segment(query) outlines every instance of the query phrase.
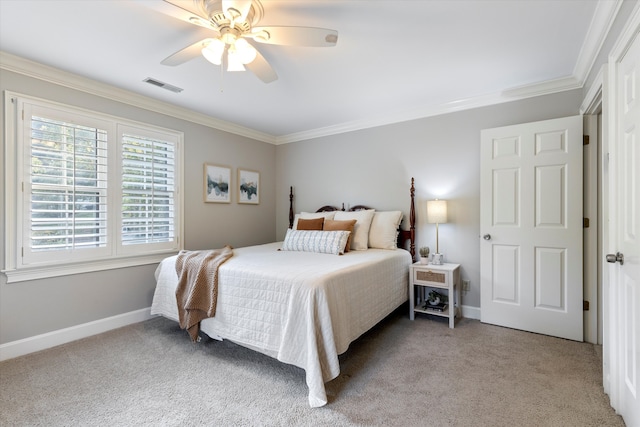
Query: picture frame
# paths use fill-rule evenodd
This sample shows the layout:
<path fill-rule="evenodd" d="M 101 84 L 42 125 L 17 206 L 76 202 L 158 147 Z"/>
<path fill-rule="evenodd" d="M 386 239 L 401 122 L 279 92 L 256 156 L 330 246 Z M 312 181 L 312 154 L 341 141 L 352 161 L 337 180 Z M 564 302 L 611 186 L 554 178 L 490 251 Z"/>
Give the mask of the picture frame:
<path fill-rule="evenodd" d="M 205 203 L 231 203 L 231 168 L 219 165 L 204 163 L 204 171 L 203 194 Z"/>
<path fill-rule="evenodd" d="M 237 202 L 243 204 L 259 204 L 260 198 L 260 173 L 256 171 L 239 168 L 236 186 L 238 194 Z"/>

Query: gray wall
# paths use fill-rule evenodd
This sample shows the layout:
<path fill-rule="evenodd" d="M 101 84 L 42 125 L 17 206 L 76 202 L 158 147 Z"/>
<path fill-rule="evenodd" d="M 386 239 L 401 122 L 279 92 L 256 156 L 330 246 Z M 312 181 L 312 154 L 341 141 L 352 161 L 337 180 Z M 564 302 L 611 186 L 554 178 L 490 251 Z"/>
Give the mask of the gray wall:
<path fill-rule="evenodd" d="M 199 249 L 219 247 L 228 243 L 236 247 L 269 242 L 275 240 L 275 146 L 109 100 L 0 69 L 0 90 L 7 90 L 152 124 L 184 132 L 185 147 L 184 151 L 185 249 Z M 5 275 L 0 274 L 0 345 L 9 342 L 149 307 L 155 284 L 153 275 L 156 265 L 136 267 L 7 284 Z M 259 205 L 239 205 L 233 193 L 231 204 L 203 203 L 203 162 L 232 166 L 233 181 L 238 167 L 260 171 L 261 197 Z M 0 211 L 3 215 L 6 210 L 4 194 L 4 166 L 0 188 Z M 4 268 L 4 215 L 1 227 L 0 265 Z M 0 153 L 0 164 L 4 165 L 4 149 Z M 4 122 L 2 135 L 4 147 Z M 1 113 L 4 120 L 4 104 Z"/>
<path fill-rule="evenodd" d="M 409 191 L 411 177 L 415 177 L 416 195 L 416 234 L 417 246 L 428 246 L 435 252 L 435 225 L 426 223 L 426 200 L 437 198 L 449 200 L 449 223 L 440 225 L 439 244 L 446 261 L 460 263 L 462 277 L 470 280 L 471 291 L 463 295 L 463 305 L 480 307 L 480 248 L 479 244 L 480 222 L 480 133 L 482 129 L 575 115 L 579 114 L 579 107 L 582 101 L 582 90 L 574 90 L 561 93 L 432 117 L 278 146 L 276 159 L 277 219 L 285 219 L 277 222 L 277 237 L 282 240 L 287 226 L 286 198 L 289 185 L 294 187 L 296 212 L 313 211 L 325 204 L 350 206 L 364 204 L 380 210 L 402 209 L 408 218 L 410 198 Z"/>

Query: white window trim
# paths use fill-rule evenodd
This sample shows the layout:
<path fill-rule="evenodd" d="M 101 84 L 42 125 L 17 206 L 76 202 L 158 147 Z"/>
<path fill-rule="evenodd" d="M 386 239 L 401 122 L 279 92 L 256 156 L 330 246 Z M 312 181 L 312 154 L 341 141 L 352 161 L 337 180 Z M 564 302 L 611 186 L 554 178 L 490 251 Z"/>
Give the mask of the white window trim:
<path fill-rule="evenodd" d="M 184 197 L 182 187 L 184 170 L 183 165 L 183 134 L 180 132 L 105 114 L 9 91 L 4 92 L 5 117 L 5 131 L 4 138 L 5 162 L 4 166 L 5 192 L 5 248 L 4 267 L 2 271 L 6 276 L 9 283 L 121 268 L 157 263 L 167 256 L 175 253 L 184 247 Z M 176 219 L 176 230 L 178 237 L 178 249 L 149 251 L 144 254 L 113 256 L 105 259 L 81 261 L 64 264 L 29 266 L 21 266 L 19 261 L 20 245 L 20 228 L 22 221 L 22 211 L 19 205 L 18 184 L 23 173 L 22 166 L 18 162 L 19 113 L 17 107 L 17 99 L 43 103 L 76 110 L 118 121 L 119 123 L 147 128 L 180 135 L 176 151 L 176 164 L 179 170 L 176 176 L 177 201 L 179 212 Z"/>

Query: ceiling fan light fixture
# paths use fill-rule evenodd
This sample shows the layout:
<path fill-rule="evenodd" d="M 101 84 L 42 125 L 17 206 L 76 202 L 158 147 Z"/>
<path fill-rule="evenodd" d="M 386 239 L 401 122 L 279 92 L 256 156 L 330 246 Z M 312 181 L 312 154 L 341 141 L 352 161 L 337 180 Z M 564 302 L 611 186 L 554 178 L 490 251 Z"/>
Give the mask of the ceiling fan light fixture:
<path fill-rule="evenodd" d="M 221 70 L 238 71 L 247 69 L 265 83 L 274 82 L 278 77 L 266 58 L 256 48 L 255 43 L 290 46 L 328 47 L 337 45 L 338 32 L 330 29 L 300 26 L 257 26 L 264 15 L 264 11 L 261 0 L 155 0 L 149 3 L 167 3 L 174 6 L 174 10 L 161 10 L 166 14 L 184 21 L 211 29 L 216 34 L 211 38 L 205 38 L 186 47 L 164 59 L 161 64 L 169 66 L 177 66 L 202 54 L 212 64 L 221 66 Z M 247 42 L 248 37 L 254 40 Z M 192 6 L 186 5 L 193 2 Z"/>
<path fill-rule="evenodd" d="M 236 51 L 230 48 L 228 51 L 227 60 L 227 71 L 231 72 L 240 71 L 245 71 L 244 66 L 239 57 Z"/>
<path fill-rule="evenodd" d="M 251 63 L 257 57 L 257 52 L 255 48 L 244 39 L 238 39 L 235 43 L 229 50 L 231 52 L 236 55 L 241 64 L 246 64 Z"/>
<path fill-rule="evenodd" d="M 225 48 L 225 43 L 218 39 L 212 39 L 210 43 L 202 49 L 201 53 L 208 61 L 216 65 L 220 65 L 222 62 L 222 58 Z"/>

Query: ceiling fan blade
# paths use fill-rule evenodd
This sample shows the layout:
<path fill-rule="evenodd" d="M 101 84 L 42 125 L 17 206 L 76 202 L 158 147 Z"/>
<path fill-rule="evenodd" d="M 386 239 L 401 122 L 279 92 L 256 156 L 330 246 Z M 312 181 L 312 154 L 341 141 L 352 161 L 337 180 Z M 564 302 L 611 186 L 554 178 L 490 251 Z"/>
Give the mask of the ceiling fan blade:
<path fill-rule="evenodd" d="M 218 30 L 214 25 L 194 4 L 193 0 L 158 0 L 154 1 L 142 0 L 138 0 L 139 2 L 152 9 L 171 17 L 181 20 L 185 22 L 203 27 L 215 31 L 219 34 Z"/>
<path fill-rule="evenodd" d="M 161 62 L 162 65 L 175 66 L 182 64 L 201 55 L 202 49 L 210 43 L 212 39 L 208 38 L 197 42 L 183 49 L 182 49 L 166 58 Z"/>
<path fill-rule="evenodd" d="M 246 69 L 247 69 L 253 73 L 265 83 L 269 83 L 278 79 L 278 77 L 276 73 L 259 51 L 257 51 L 256 58 L 250 63 L 244 65 Z"/>
<path fill-rule="evenodd" d="M 271 26 L 253 27 L 252 32 L 249 36 L 253 38 L 256 42 L 279 45 L 301 46 L 320 47 L 330 47 L 336 45 L 338 38 L 338 32 L 334 30 L 321 28 L 307 27 Z"/>

